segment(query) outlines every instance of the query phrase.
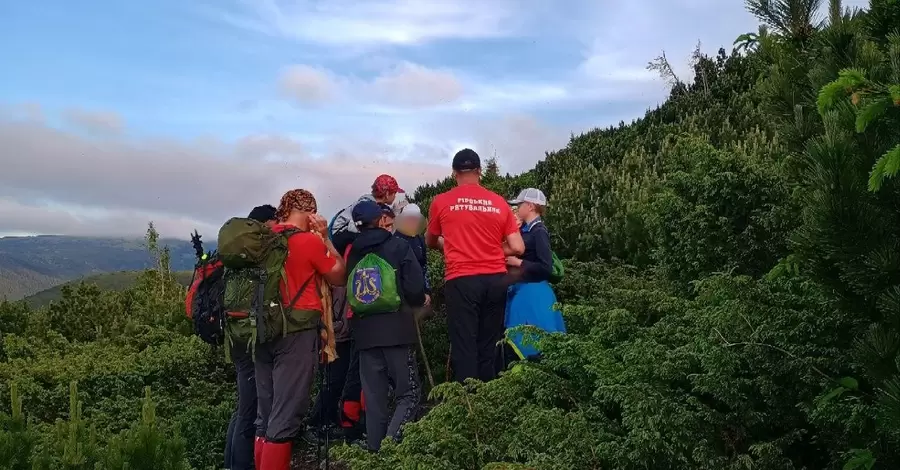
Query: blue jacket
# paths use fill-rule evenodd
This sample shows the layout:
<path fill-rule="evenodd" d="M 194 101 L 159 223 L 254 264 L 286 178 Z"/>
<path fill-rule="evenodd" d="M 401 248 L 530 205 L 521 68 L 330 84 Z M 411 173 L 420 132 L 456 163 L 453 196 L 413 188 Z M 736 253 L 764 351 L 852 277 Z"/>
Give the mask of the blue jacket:
<path fill-rule="evenodd" d="M 522 260 L 523 282 L 536 282 L 549 281 L 552 271 L 552 253 L 549 233 L 541 218 L 537 218 L 530 223 L 524 224 L 521 228 L 521 232 L 525 247 L 525 251 L 521 258 Z"/>

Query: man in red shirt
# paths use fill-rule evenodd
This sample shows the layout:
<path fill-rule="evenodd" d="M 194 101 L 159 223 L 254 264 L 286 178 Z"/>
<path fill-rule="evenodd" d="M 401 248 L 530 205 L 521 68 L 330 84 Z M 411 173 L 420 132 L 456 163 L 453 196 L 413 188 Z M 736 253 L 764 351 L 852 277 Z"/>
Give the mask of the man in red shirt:
<path fill-rule="evenodd" d="M 346 282 L 344 261 L 329 240 L 323 238 L 327 233 L 327 222 L 317 213 L 317 204 L 312 194 L 305 190 L 295 189 L 286 193 L 282 198 L 276 215 L 279 223 L 273 227 L 273 231 L 300 230 L 288 237 L 288 252 L 284 266 L 286 279 L 281 288 L 282 303 L 285 313 L 282 322 L 276 322 L 279 329 L 275 337 L 257 345 L 255 371 L 258 398 L 257 435 L 255 450 L 256 468 L 262 470 L 288 470 L 291 458 L 292 441 L 301 429 L 302 418 L 309 406 L 311 388 L 319 358 L 319 327 L 323 306 L 318 290 L 323 280 L 333 285 L 342 285 Z"/>
<path fill-rule="evenodd" d="M 452 167 L 457 187 L 435 197 L 430 207 L 426 244 L 431 248 L 443 251 L 445 260 L 445 301 L 447 306 L 452 366 L 455 380 L 461 382 L 470 377 L 486 381 L 493 379 L 497 372 L 495 364 L 497 342 L 503 338 L 505 307 L 508 287 L 504 280 L 507 271 L 506 256 L 520 256 L 524 251 L 524 245 L 514 214 L 504 198 L 480 185 L 481 163 L 477 153 L 468 148 L 460 151 L 454 156 Z"/>

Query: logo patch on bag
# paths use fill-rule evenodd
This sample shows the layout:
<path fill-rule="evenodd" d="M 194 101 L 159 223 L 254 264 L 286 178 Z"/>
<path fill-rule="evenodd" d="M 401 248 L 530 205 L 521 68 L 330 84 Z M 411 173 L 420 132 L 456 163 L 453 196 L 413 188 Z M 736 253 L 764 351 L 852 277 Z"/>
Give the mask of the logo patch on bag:
<path fill-rule="evenodd" d="M 382 289 L 382 280 L 380 270 L 376 267 L 364 267 L 356 270 L 354 274 L 353 286 L 355 299 L 362 304 L 372 304 L 381 297 Z"/>

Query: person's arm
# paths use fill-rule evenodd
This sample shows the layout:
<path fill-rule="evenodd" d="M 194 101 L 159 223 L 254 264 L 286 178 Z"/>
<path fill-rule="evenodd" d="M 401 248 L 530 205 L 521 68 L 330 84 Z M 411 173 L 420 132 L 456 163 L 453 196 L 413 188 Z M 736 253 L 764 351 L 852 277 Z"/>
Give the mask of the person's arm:
<path fill-rule="evenodd" d="M 536 261 L 523 260 L 521 265 L 523 269 L 525 279 L 536 281 L 542 281 L 549 280 L 552 270 L 552 254 L 549 234 L 545 227 L 539 227 L 536 229 L 532 229 L 532 235 L 535 242 L 535 252 L 537 259 Z"/>
<path fill-rule="evenodd" d="M 504 226 L 506 234 L 504 238 L 503 249 L 505 256 L 521 256 L 525 250 L 524 242 L 521 235 L 520 228 L 516 220 L 516 216 L 513 214 L 512 210 L 506 207 L 506 218 Z"/>
<path fill-rule="evenodd" d="M 317 213 L 309 217 L 310 232 L 315 236 L 307 238 L 309 246 L 298 248 L 308 250 L 314 270 L 333 286 L 345 286 L 346 267 L 343 257 L 337 250 L 328 236 L 328 229 L 326 220 Z"/>
<path fill-rule="evenodd" d="M 442 226 L 441 225 L 439 210 L 437 204 L 437 197 L 431 204 L 429 211 L 429 219 L 425 237 L 426 246 L 433 249 L 443 252 Z"/>
<path fill-rule="evenodd" d="M 410 307 L 419 307 L 425 304 L 425 280 L 423 276 L 422 269 L 412 249 L 408 244 L 404 243 L 405 253 L 400 264 L 400 271 L 401 287 L 405 301 Z"/>
<path fill-rule="evenodd" d="M 346 283 L 346 266 L 343 258 L 335 248 L 331 241 L 326 238 L 324 242 L 327 252 L 327 259 L 333 260 L 333 264 L 329 270 L 325 268 L 330 261 L 323 261 L 321 265 L 322 269 L 318 266 L 316 266 L 317 271 L 324 277 L 327 282 L 333 286 L 344 286 Z"/>
<path fill-rule="evenodd" d="M 441 236 L 429 234 L 425 235 L 426 246 L 435 250 L 442 253 L 444 252 L 444 240 Z"/>

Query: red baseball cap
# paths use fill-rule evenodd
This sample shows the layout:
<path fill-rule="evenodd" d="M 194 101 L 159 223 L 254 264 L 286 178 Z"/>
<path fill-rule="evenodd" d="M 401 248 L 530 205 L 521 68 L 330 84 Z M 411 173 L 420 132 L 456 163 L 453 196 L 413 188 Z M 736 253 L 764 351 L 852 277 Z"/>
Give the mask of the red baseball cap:
<path fill-rule="evenodd" d="M 397 180 L 392 176 L 386 174 L 382 174 L 376 178 L 372 186 L 372 194 L 375 196 L 381 196 L 393 193 L 404 193 L 405 191 L 399 187 Z"/>

